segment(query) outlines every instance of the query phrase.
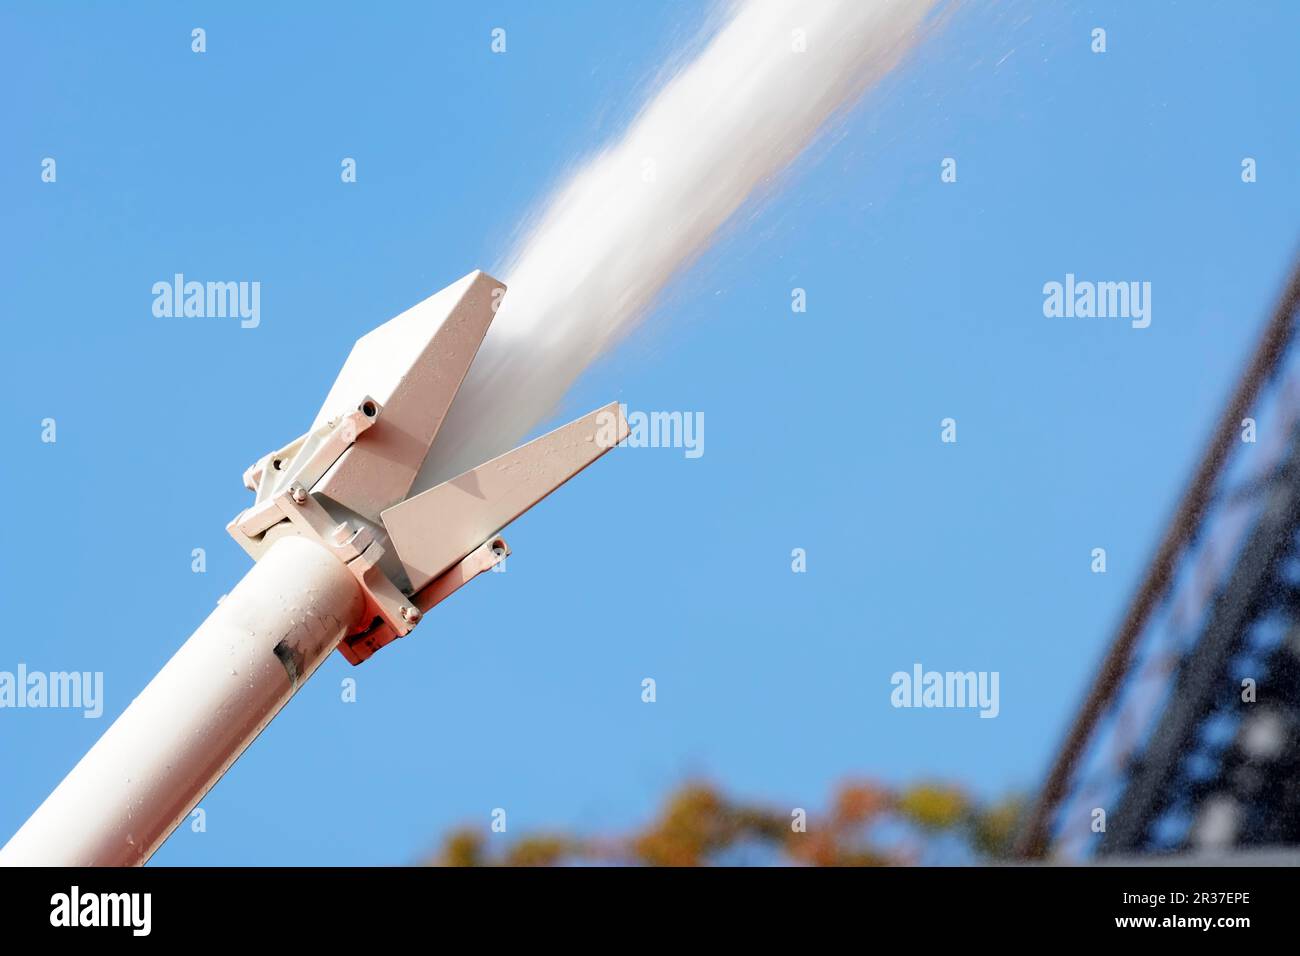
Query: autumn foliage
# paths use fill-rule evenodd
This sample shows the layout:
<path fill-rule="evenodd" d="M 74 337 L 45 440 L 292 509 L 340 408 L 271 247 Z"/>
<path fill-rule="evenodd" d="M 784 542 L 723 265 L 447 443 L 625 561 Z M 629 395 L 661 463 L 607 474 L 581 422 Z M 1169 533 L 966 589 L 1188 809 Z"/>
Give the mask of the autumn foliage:
<path fill-rule="evenodd" d="M 1022 806 L 1015 798 L 987 805 L 975 801 L 957 786 L 929 782 L 897 790 L 868 781 L 850 780 L 836 789 L 827 808 L 820 812 L 737 802 L 708 782 L 690 782 L 672 793 L 659 814 L 641 831 L 619 836 L 597 837 L 558 833 L 534 833 L 516 839 L 484 828 L 463 827 L 450 833 L 433 863 L 450 866 L 538 866 L 576 864 L 675 866 L 742 865 L 876 866 L 905 864 L 982 862 L 1006 856 Z"/>

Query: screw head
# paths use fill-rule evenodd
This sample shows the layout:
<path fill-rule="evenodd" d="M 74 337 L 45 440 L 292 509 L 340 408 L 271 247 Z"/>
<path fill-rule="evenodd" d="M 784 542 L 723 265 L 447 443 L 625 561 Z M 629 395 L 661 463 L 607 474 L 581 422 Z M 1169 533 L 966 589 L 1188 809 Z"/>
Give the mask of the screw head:
<path fill-rule="evenodd" d="M 298 504 L 302 504 L 306 502 L 307 498 L 307 491 L 301 484 L 294 484 L 290 490 L 290 495 L 293 501 Z"/>
<path fill-rule="evenodd" d="M 411 625 L 418 623 L 422 616 L 420 611 L 416 608 L 412 606 L 403 606 L 400 613 L 404 621 Z"/>

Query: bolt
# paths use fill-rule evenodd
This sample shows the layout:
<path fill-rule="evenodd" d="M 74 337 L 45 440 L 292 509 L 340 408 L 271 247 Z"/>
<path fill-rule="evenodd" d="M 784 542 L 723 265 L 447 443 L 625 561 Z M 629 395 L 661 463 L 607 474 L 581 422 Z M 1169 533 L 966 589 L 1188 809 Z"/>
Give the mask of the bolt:
<path fill-rule="evenodd" d="M 400 613 L 404 621 L 413 626 L 418 623 L 422 616 L 420 611 L 416 608 L 412 606 L 403 606 Z"/>
<path fill-rule="evenodd" d="M 293 501 L 298 504 L 304 504 L 308 497 L 306 489 L 301 484 L 294 484 L 290 490 L 290 495 Z"/>

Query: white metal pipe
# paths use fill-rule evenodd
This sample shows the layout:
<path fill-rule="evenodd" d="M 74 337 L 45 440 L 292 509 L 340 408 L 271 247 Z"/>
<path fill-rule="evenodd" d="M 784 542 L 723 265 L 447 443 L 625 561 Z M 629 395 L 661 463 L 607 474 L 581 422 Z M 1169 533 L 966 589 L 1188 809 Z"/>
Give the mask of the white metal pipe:
<path fill-rule="evenodd" d="M 0 851 L 0 865 L 142 865 L 186 817 L 365 612 L 362 588 L 347 567 L 317 542 L 301 537 L 284 537 L 274 544 Z"/>

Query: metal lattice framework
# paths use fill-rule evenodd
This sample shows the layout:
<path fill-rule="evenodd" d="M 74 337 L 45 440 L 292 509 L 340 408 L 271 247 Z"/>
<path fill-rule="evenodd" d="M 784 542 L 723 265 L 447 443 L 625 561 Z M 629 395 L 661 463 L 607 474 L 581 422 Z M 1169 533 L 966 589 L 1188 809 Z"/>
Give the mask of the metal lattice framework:
<path fill-rule="evenodd" d="M 1300 354 L 1295 335 L 1300 299 L 1300 267 L 1298 263 L 1247 367 L 1229 401 L 1053 765 L 1019 844 L 1020 855 L 1081 860 L 1104 855 L 1300 844 L 1300 420 Z"/>

